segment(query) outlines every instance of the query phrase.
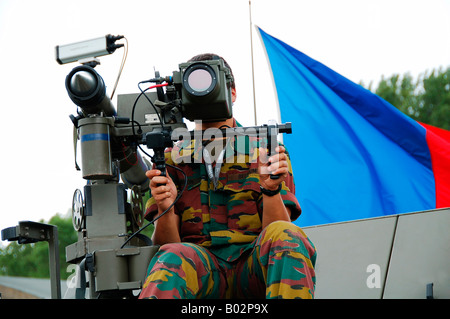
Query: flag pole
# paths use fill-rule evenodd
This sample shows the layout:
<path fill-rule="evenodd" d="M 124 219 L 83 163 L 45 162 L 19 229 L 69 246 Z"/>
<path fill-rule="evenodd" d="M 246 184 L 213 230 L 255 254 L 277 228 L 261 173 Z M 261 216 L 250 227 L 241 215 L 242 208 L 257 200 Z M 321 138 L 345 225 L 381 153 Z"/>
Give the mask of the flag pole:
<path fill-rule="evenodd" d="M 260 30 L 258 26 L 255 26 L 256 32 L 259 37 L 264 49 L 263 51 L 265 55 L 269 71 L 274 94 L 274 101 L 276 106 L 277 114 L 277 120 L 276 118 L 277 123 L 281 123 L 281 115 L 279 101 L 278 97 L 278 93 L 276 89 L 275 79 L 273 74 L 272 67 L 268 53 L 266 47 L 265 47 L 263 38 L 262 38 Z M 283 135 L 281 134 L 279 137 L 278 135 L 279 141 L 283 143 Z"/>
<path fill-rule="evenodd" d="M 257 124 L 257 120 L 256 101 L 255 86 L 254 67 L 254 62 L 253 43 L 253 30 L 252 15 L 251 4 L 251 0 L 249 0 L 249 15 L 250 29 L 251 55 L 252 75 L 253 97 L 254 107 L 254 123 L 255 127 Z"/>

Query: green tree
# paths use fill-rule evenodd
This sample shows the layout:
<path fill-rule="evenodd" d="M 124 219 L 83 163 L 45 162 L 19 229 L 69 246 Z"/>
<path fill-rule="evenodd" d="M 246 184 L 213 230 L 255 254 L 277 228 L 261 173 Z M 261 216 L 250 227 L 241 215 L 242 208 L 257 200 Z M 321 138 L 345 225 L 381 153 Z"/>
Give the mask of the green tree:
<path fill-rule="evenodd" d="M 424 109 L 422 121 L 438 127 L 450 130 L 450 67 L 445 70 L 440 69 L 436 72 L 432 72 L 428 77 L 424 79 L 423 84 L 425 93 L 423 95 L 423 103 L 426 108 Z"/>
<path fill-rule="evenodd" d="M 387 78 L 382 77 L 376 89 L 372 90 L 371 83 L 368 88 L 381 97 L 396 107 L 405 114 L 418 121 L 445 129 L 450 131 L 450 67 L 445 68 L 441 68 L 420 74 L 416 80 L 408 73 L 401 75 L 395 74 Z"/>

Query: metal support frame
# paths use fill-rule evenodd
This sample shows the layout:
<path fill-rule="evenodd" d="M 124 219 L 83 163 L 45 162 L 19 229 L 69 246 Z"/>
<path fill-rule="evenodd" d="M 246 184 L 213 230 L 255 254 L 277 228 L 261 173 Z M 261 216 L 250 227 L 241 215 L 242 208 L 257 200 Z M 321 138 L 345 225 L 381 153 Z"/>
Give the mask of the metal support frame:
<path fill-rule="evenodd" d="M 51 299 L 61 299 L 60 265 L 59 250 L 58 235 L 57 226 L 46 224 L 29 221 L 22 221 L 16 226 L 6 228 L 1 231 L 2 240 L 14 241 L 18 241 L 19 244 L 28 244 L 43 241 L 47 241 L 49 250 L 49 265 L 51 284 Z"/>

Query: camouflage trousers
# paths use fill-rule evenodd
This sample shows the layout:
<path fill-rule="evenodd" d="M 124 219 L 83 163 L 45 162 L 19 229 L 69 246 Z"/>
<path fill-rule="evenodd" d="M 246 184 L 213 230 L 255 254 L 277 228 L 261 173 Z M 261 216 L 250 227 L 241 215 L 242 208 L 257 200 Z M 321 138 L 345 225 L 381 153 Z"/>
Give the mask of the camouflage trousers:
<path fill-rule="evenodd" d="M 190 243 L 177 243 L 163 245 L 150 263 L 146 279 L 139 298 L 216 298 L 313 298 L 315 285 L 315 269 L 316 251 L 313 244 L 299 227 L 289 222 L 278 221 L 271 224 L 265 228 L 253 243 L 253 248 L 234 262 L 227 262 L 218 258 L 206 248 Z"/>

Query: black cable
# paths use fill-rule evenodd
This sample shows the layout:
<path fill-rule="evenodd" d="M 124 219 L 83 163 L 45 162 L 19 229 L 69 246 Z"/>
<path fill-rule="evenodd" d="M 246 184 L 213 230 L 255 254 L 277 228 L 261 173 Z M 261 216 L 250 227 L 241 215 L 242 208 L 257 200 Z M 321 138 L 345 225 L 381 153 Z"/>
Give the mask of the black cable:
<path fill-rule="evenodd" d="M 138 127 L 139 125 L 139 129 L 142 133 L 142 128 L 139 122 L 137 122 L 134 118 L 135 109 L 138 101 L 142 95 L 145 95 L 145 92 L 151 88 L 147 88 L 147 89 L 143 91 L 141 89 L 141 92 L 135 100 L 135 101 L 132 108 L 131 117 L 132 131 L 132 135 L 134 140 L 137 140 L 137 135 L 135 131 L 135 128 L 134 123 L 137 123 Z M 151 159 L 154 157 L 149 154 L 141 147 L 139 142 L 137 142 L 137 147 L 147 156 Z"/>
<path fill-rule="evenodd" d="M 153 103 L 150 99 L 145 93 L 147 91 L 153 87 L 149 87 L 144 90 L 141 89 L 140 86 L 141 83 L 145 83 L 145 81 L 142 81 L 138 83 L 138 87 L 141 92 L 135 100 L 133 105 L 131 114 L 132 132 L 134 139 L 137 136 L 135 130 L 134 123 L 138 123 L 138 122 L 134 120 L 134 116 L 135 110 L 137 103 L 141 97 L 142 95 L 146 98 L 153 108 L 157 116 L 160 123 L 162 129 L 164 129 L 164 124 L 157 109 Z M 145 154 L 151 158 L 153 157 L 149 155 L 144 151 Z M 140 128 L 141 130 L 141 126 L 138 124 Z"/>
<path fill-rule="evenodd" d="M 137 124 L 138 122 L 134 120 L 134 114 L 137 103 L 140 98 L 149 88 L 147 88 L 147 89 L 143 91 L 141 89 L 141 92 L 135 100 L 132 108 L 131 117 L 132 129 L 133 137 L 136 138 L 136 136 L 137 136 L 135 132 L 134 125 L 135 121 Z"/>
<path fill-rule="evenodd" d="M 138 144 L 138 147 L 141 151 L 142 152 L 147 156 L 153 160 L 153 156 L 152 156 L 149 154 Z"/>
<path fill-rule="evenodd" d="M 132 123 L 136 123 L 137 126 L 138 124 L 138 134 L 141 134 L 142 132 L 142 128 L 140 123 L 135 120 L 132 120 Z M 133 127 L 133 124 L 132 125 Z M 133 128 L 134 130 L 134 127 Z"/>
<path fill-rule="evenodd" d="M 184 178 L 184 182 L 183 189 L 179 193 L 172 204 L 162 213 L 151 221 L 146 225 L 142 227 L 135 232 L 124 242 L 120 248 L 122 249 L 128 242 L 147 227 L 155 222 L 169 211 L 176 203 L 181 197 L 185 190 L 187 186 L 187 176 L 185 172 L 181 169 L 175 166 L 169 164 L 165 164 L 168 166 L 180 171 L 183 174 Z"/>
<path fill-rule="evenodd" d="M 138 83 L 138 87 L 141 92 L 140 96 L 138 98 L 143 94 L 145 98 L 146 98 L 153 108 L 157 115 L 160 123 L 161 124 L 161 128 L 164 129 L 164 124 L 160 116 L 160 115 L 152 101 L 150 99 L 144 92 L 152 88 L 153 87 L 150 87 L 144 90 L 144 91 L 140 88 L 140 84 L 145 83 L 145 81 L 142 81 Z"/>
<path fill-rule="evenodd" d="M 121 248 L 123 248 L 130 240 L 136 236 L 146 228 L 155 222 L 164 215 L 174 206 L 181 196 L 185 190 L 187 186 L 187 176 L 185 172 L 179 168 L 169 164 L 165 164 L 168 166 L 180 171 L 184 177 L 184 185 L 182 190 L 177 196 L 172 204 L 162 213 L 151 221 L 146 225 L 142 227 L 135 232 L 122 244 Z M 136 99 L 133 105 L 132 110 L 131 118 L 132 128 L 133 137 L 136 138 L 136 135 L 134 127 L 134 122 L 138 123 L 140 130 L 141 128 L 138 122 L 134 120 L 134 114 L 137 103 L 143 94 L 153 108 L 157 115 L 162 128 L 164 130 L 164 124 L 162 120 L 158 111 L 153 103 L 150 99 L 145 93 L 145 92 L 153 87 L 149 87 L 144 90 L 140 89 L 140 84 L 145 83 L 145 81 L 138 82 L 138 87 L 141 92 Z M 144 154 L 153 159 L 153 156 L 149 155 L 140 145 L 138 142 L 138 147 Z"/>
<path fill-rule="evenodd" d="M 163 123 L 155 107 L 145 94 L 146 91 L 150 89 L 150 87 L 144 90 L 141 90 L 139 86 L 139 88 L 141 92 L 135 100 L 135 101 L 133 105 L 131 114 L 132 134 L 134 139 L 137 139 L 137 135 L 135 131 L 135 128 L 134 123 L 138 123 L 139 129 L 142 133 L 142 128 L 141 126 L 134 118 L 135 109 L 138 101 L 143 94 L 149 101 L 157 114 L 162 127 L 163 127 Z M 154 159 L 152 158 L 154 157 L 149 154 L 141 147 L 139 143 L 137 143 L 138 148 L 147 156 L 151 159 Z"/>

